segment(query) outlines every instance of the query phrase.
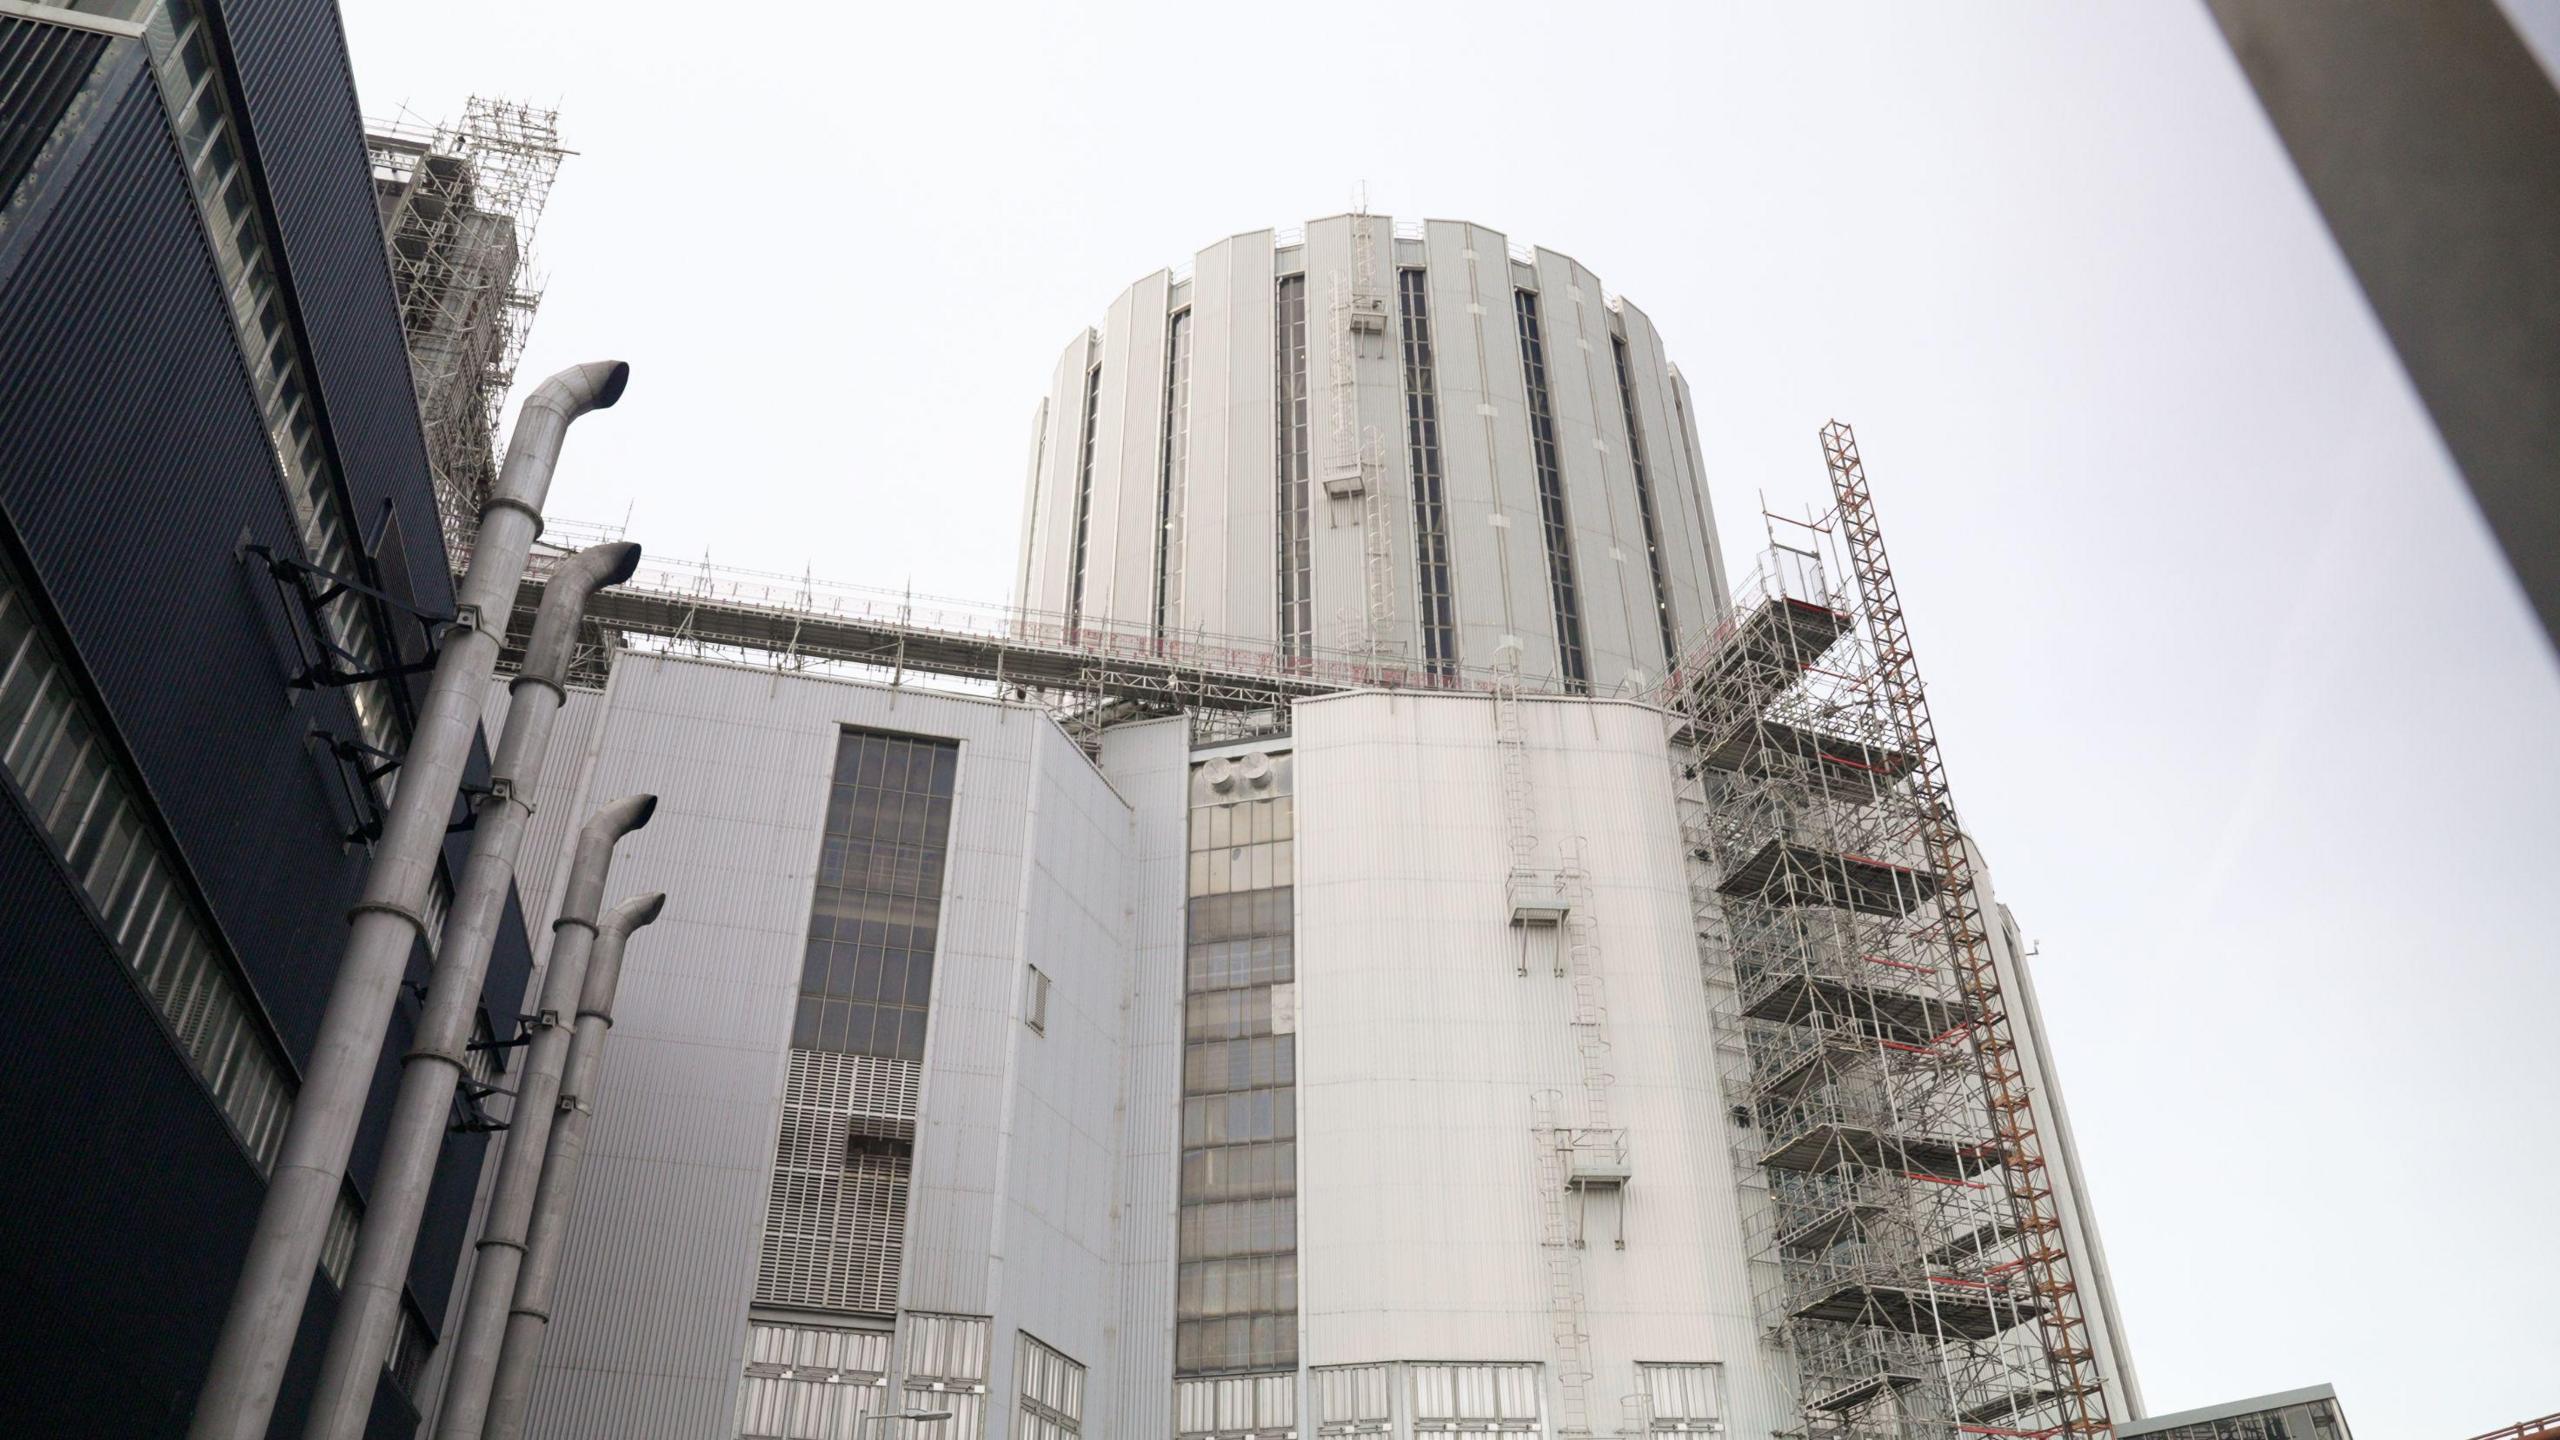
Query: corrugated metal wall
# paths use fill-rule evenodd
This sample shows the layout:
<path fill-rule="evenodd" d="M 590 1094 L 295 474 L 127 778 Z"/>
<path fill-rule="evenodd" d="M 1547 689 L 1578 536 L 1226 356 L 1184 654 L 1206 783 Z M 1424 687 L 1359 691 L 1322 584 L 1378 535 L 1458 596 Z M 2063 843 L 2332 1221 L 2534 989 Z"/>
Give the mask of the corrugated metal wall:
<path fill-rule="evenodd" d="M 343 697 L 285 687 L 298 661 L 274 587 L 235 551 L 245 540 L 297 553 L 279 476 L 237 352 L 221 289 L 152 84 L 138 52 L 86 123 L 88 148 L 73 165 L 45 174 L 47 208 L 0 243 L 0 431 L 0 510 L 143 777 L 148 791 L 292 1054 L 307 1055 L 365 860 L 340 840 L 350 824 L 330 761 L 313 753 L 311 731 L 354 732 Z M 482 1141 L 463 1137 L 447 1148 L 412 1273 L 422 1305 L 440 1310 Z M 244 1243 L 253 1206 L 233 1215 L 212 1202 L 186 1212 L 189 1241 L 227 1275 Z M 359 1190 L 370 1171 L 414 1004 L 403 1000 L 352 1165 Z M 396 330 L 375 350 L 359 328 L 332 339 L 345 367 L 393 375 L 406 405 L 406 361 Z M 505 938 L 492 965 L 493 1010 L 511 1015 L 527 959 L 520 934 Z M 198 1366 L 211 1341 L 138 1312 L 121 1344 L 187 1348 Z M 427 494 L 424 469 L 384 461 L 369 471 L 381 488 Z M 316 61 L 309 51 L 255 56 L 278 73 Z M 375 223 L 357 152 L 355 220 Z M 82 1099 L 97 1108 L 142 1103 L 106 1087 Z M 422 594 L 439 593 L 440 554 L 413 580 Z M 126 1208 L 56 1210 L 123 1226 Z M 18 1070 L 25 1084 L 55 1090 L 41 1070 Z M 436 536 L 431 507 L 407 534 Z M 268 132 L 290 136 L 301 118 L 274 118 Z M 350 98 L 344 138 L 355 144 Z"/>
<path fill-rule="evenodd" d="M 215 0 L 207 6 L 224 30 L 277 229 L 323 409 L 354 502 L 350 511 L 369 534 L 387 502 L 397 513 L 411 591 L 426 608 L 450 610 L 452 591 L 386 254 L 338 7 L 333 0 Z"/>

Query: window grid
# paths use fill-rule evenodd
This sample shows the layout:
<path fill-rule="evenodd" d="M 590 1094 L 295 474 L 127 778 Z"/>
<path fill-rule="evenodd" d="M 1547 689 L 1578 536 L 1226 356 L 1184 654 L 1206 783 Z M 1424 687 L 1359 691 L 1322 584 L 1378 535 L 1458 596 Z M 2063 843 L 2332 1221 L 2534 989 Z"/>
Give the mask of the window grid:
<path fill-rule="evenodd" d="M 1154 592 L 1152 599 L 1152 634 L 1160 641 L 1165 637 L 1172 592 L 1178 583 L 1179 528 L 1183 514 L 1182 494 L 1187 483 L 1191 345 L 1190 310 L 1175 311 L 1169 322 L 1158 502 Z"/>
<path fill-rule="evenodd" d="M 801 1049 L 922 1061 L 956 773 L 957 746 L 952 742 L 849 730 L 840 736 L 811 914 L 792 1044 Z"/>
<path fill-rule="evenodd" d="M 213 56 L 212 41 L 196 0 L 155 0 L 140 13 L 159 88 L 217 268 L 224 281 L 235 337 L 263 416 L 306 560 L 333 575 L 358 574 L 352 527 L 344 511 L 336 472 L 309 397 L 308 367 L 288 323 L 266 220 L 253 200 L 230 107 Z M 344 687 L 363 741 L 386 753 L 398 754 L 404 743 L 387 682 L 369 681 Z M 331 641 L 348 651 L 354 671 L 380 670 L 384 659 L 376 631 L 348 606 L 331 606 L 321 616 Z M 386 803 L 397 773 L 379 782 Z M 431 886 L 441 898 L 446 882 L 440 873 Z"/>
<path fill-rule="evenodd" d="M 1098 363 L 1089 368 L 1085 390 L 1072 535 L 1071 566 L 1066 604 L 1066 629 L 1072 643 L 1083 611 L 1092 480 L 1102 368 Z"/>
<path fill-rule="evenodd" d="M 862 1429 L 863 1420 L 884 1410 L 891 1337 L 887 1330 L 857 1330 L 753 1320 L 749 1326 L 737 1426 L 741 1440 L 844 1440 L 869 1439 Z"/>
<path fill-rule="evenodd" d="M 1033 1031 L 1045 1035 L 1051 978 L 1035 965 L 1025 965 L 1024 1023 Z"/>
<path fill-rule="evenodd" d="M 1277 579 L 1279 652 L 1284 660 L 1302 662 L 1310 658 L 1312 642 L 1311 549 L 1312 507 L 1309 370 L 1305 275 L 1281 276 L 1277 283 L 1276 325 L 1277 423 Z"/>
<path fill-rule="evenodd" d="M 1026 1440 L 1070 1440 L 1081 1435 L 1081 1414 L 1087 1368 L 1023 1332 L 1018 1332 L 1017 1372 L 1018 1418 L 1014 1433 Z"/>
<path fill-rule="evenodd" d="M 1440 443 L 1435 370 L 1425 271 L 1417 268 L 1399 269 L 1399 296 L 1410 468 L 1414 483 L 1419 606 L 1426 674 L 1437 680 L 1453 680 L 1457 671 L 1452 581 Z"/>
<path fill-rule="evenodd" d="M 1275 1030 L 1279 988 L 1291 982 L 1293 835 L 1290 760 L 1285 754 L 1212 759 L 1194 768 L 1189 833 L 1190 860 L 1176 1326 L 1176 1374 L 1220 1374 L 1296 1364 L 1294 1038 Z"/>
<path fill-rule="evenodd" d="M 1515 309 L 1552 601 L 1559 665 L 1569 692 L 1589 693 L 1589 680 L 1568 515 L 1550 401 L 1537 297 L 1533 290 L 1515 289 Z"/>
<path fill-rule="evenodd" d="M 0 768 L 14 784 L 27 814 L 72 875 L 190 1068 L 210 1093 L 242 1148 L 262 1175 L 271 1170 L 290 1115 L 296 1082 L 245 983 L 219 949 L 215 930 L 186 892 L 179 866 L 145 817 L 140 787 L 108 746 L 12 570 L 0 565 Z"/>
<path fill-rule="evenodd" d="M 1655 614 L 1666 674 L 1677 659 L 1677 626 L 1667 575 L 1661 532 L 1632 378 L 1628 344 L 1624 336 L 1612 335 L 1611 341 L 1621 408 L 1653 591 Z"/>
<path fill-rule="evenodd" d="M 1645 1398 L 1650 1432 L 1666 1434 L 1708 1434 L 1722 1431 L 1721 1366 L 1713 1363 L 1638 1363 L 1640 1389 Z"/>

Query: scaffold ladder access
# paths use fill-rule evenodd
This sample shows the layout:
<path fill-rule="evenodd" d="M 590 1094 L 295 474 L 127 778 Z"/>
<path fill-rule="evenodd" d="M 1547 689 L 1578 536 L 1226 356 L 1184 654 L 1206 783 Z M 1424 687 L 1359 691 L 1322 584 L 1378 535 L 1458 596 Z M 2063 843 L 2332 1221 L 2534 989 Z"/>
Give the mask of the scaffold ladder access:
<path fill-rule="evenodd" d="M 1909 759 L 1906 781 L 1918 802 L 1927 854 L 1937 878 L 1938 916 L 1967 1001 L 1972 1048 L 1997 1137 L 1999 1166 L 2018 1232 L 2019 1260 L 2038 1303 L 2037 1321 L 2068 1435 L 2095 1439 L 2113 1434 L 2104 1388 L 2065 1237 L 2060 1203 L 2047 1166 L 2014 1028 L 2004 999 L 1966 845 L 1952 807 L 1931 715 L 1852 427 L 1833 419 L 1822 430 L 1822 442 L 1839 516 L 1874 642 L 1877 677 Z"/>
<path fill-rule="evenodd" d="M 2106 1399 L 2036 1135 L 2036 1122 L 1965 844 L 1944 779 L 1903 616 L 1852 439 L 1841 426 L 1825 432 L 1835 506 L 1778 539 L 1726 618 L 1685 651 L 1657 693 L 1671 725 L 1673 777 L 1702 967 L 1712 1001 L 1760 1319 L 1794 1362 L 1807 1440 L 1938 1440 L 2108 1435 Z"/>

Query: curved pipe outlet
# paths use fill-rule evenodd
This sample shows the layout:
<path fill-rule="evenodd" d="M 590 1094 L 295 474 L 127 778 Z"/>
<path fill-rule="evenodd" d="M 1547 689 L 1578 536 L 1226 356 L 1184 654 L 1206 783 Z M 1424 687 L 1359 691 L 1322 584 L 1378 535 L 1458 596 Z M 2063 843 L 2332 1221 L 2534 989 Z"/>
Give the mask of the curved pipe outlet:
<path fill-rule="evenodd" d="M 585 823 L 581 830 L 581 847 L 609 847 L 630 833 L 647 826 L 659 798 L 651 793 L 641 793 L 612 802 L 598 809 Z"/>
<path fill-rule="evenodd" d="M 522 507 L 539 526 L 539 507 L 549 485 L 561 441 L 570 423 L 586 413 L 615 405 L 627 385 L 630 368 L 625 361 L 595 361 L 569 367 L 547 378 L 529 395 L 521 407 L 501 471 L 488 505 Z"/>
<path fill-rule="evenodd" d="M 611 937 L 626 940 L 631 933 L 652 923 L 661 915 L 667 898 L 663 891 L 625 900 L 604 915 L 599 922 L 599 938 Z"/>
<path fill-rule="evenodd" d="M 594 590 L 626 582 L 636 573 L 643 547 L 631 542 L 614 542 L 581 549 L 555 564 L 545 582 L 544 592 L 519 671 L 519 682 L 535 681 L 559 690 L 563 685 L 581 619 Z"/>

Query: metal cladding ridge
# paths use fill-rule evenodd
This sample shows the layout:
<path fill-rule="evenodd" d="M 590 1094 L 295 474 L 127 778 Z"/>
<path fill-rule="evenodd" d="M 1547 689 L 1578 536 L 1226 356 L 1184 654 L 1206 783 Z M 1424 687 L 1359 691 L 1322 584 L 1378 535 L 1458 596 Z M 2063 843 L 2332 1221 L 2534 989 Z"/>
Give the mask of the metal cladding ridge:
<path fill-rule="evenodd" d="M 478 808 L 473 844 L 446 928 L 411 1049 L 405 1054 L 401 1082 L 350 1272 L 303 1433 L 307 1440 L 353 1440 L 363 1434 L 385 1363 L 399 1328 L 401 1296 L 445 1133 L 445 1120 L 465 1059 L 487 966 L 505 911 L 555 717 L 564 700 L 563 676 L 587 598 L 596 588 L 629 579 L 641 558 L 638 544 L 615 543 L 583 549 L 557 566 L 534 625 L 522 671 L 515 680 L 492 774 L 492 790 Z"/>
<path fill-rule="evenodd" d="M 189 1432 L 191 1440 L 264 1440 L 412 947 L 427 934 L 423 913 L 436 873 L 455 795 L 479 728 L 483 696 L 503 643 L 505 622 L 541 516 L 562 439 L 576 417 L 616 402 L 628 380 L 628 364 L 603 360 L 569 368 L 547 379 L 523 405 L 501 475 L 483 513 L 482 529 L 402 764 L 399 785 L 351 921 L 350 933 Z"/>

